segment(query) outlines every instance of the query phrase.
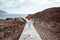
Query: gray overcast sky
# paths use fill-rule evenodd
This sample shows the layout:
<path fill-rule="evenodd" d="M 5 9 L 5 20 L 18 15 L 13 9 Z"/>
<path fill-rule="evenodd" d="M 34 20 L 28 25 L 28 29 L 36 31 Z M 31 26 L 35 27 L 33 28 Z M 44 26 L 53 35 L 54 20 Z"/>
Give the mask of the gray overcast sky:
<path fill-rule="evenodd" d="M 28 14 L 32 13 L 32 14 L 39 11 L 43 10 L 50 7 L 59 7 L 60 5 L 60 0 L 0 0 L 0 10 L 3 10 L 9 12 L 7 13 L 16 14 Z"/>

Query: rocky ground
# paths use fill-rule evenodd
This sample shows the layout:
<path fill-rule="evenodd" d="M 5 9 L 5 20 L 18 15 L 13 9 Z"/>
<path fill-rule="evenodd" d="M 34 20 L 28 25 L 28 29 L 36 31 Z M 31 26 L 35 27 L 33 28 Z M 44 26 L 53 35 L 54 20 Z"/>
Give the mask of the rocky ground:
<path fill-rule="evenodd" d="M 26 22 L 23 18 L 9 18 L 5 19 L 1 19 L 0 22 L 0 40 L 18 40 L 25 26 Z"/>
<path fill-rule="evenodd" d="M 27 19 L 30 18 L 32 19 L 33 24 L 40 36 L 41 36 L 42 40 L 60 40 L 60 7 L 52 7 L 54 8 L 49 8 L 40 12 L 34 13 L 36 14 L 31 14 L 26 17 Z"/>

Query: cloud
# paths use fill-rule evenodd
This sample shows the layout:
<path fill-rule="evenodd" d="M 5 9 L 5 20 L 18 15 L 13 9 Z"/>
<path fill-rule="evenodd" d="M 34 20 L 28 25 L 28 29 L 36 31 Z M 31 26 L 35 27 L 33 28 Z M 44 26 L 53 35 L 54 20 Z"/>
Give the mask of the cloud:
<path fill-rule="evenodd" d="M 54 0 L 54 2 L 60 2 L 60 0 L 56 1 L 58 0 Z"/>
<path fill-rule="evenodd" d="M 29 0 L 30 3 L 37 5 L 37 4 L 41 5 L 51 3 L 47 1 L 49 0 Z"/>
<path fill-rule="evenodd" d="M 3 1 L 0 0 L 0 7 L 7 8 L 15 8 L 19 5 L 20 5 L 25 1 L 21 0 L 16 0 L 18 1 L 14 0 L 1 0 Z"/>
<path fill-rule="evenodd" d="M 17 14 L 23 13 L 24 14 L 25 13 L 30 14 L 28 13 L 33 13 L 44 10 L 45 9 L 51 7 L 56 7 L 60 6 L 60 0 L 56 1 L 58 0 L 7 0 L 3 1 L 5 0 L 0 0 L 0 9 L 2 9 L 10 13 L 19 13 Z"/>
<path fill-rule="evenodd" d="M 24 5 L 28 5 L 32 4 L 30 5 L 35 4 L 33 5 L 41 4 L 39 5 L 43 4 L 48 3 L 48 0 L 16 0 L 18 1 L 14 0 L 1 0 L 3 1 L 0 0 L 0 6 L 4 8 L 16 8 L 20 7 Z"/>
<path fill-rule="evenodd" d="M 22 3 L 24 3 L 26 1 L 24 0 L 18 0 Z"/>

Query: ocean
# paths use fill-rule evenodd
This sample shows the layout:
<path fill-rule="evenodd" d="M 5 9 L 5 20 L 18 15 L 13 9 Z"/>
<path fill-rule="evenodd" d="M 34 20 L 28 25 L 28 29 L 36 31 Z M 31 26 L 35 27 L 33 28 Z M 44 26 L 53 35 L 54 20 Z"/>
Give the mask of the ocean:
<path fill-rule="evenodd" d="M 23 18 L 27 16 L 29 14 L 0 14 L 0 19 L 12 18 L 23 17 Z"/>

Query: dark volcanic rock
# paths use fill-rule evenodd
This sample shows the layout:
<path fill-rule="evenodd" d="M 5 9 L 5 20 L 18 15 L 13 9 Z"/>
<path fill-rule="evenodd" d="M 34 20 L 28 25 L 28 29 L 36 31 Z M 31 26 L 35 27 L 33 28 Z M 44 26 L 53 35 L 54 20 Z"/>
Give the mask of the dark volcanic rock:
<path fill-rule="evenodd" d="M 29 15 L 25 18 L 31 17 L 31 18 L 33 22 L 33 24 L 40 36 L 41 36 L 42 40 L 60 40 L 60 7 L 52 7 L 54 8 L 49 8 L 45 10 L 44 10 L 41 12 L 36 13 L 31 15 Z"/>
<path fill-rule="evenodd" d="M 4 20 L 0 20 L 0 40 L 18 40 L 21 35 L 22 32 L 26 23 L 25 19 L 21 18 L 8 18 Z"/>

